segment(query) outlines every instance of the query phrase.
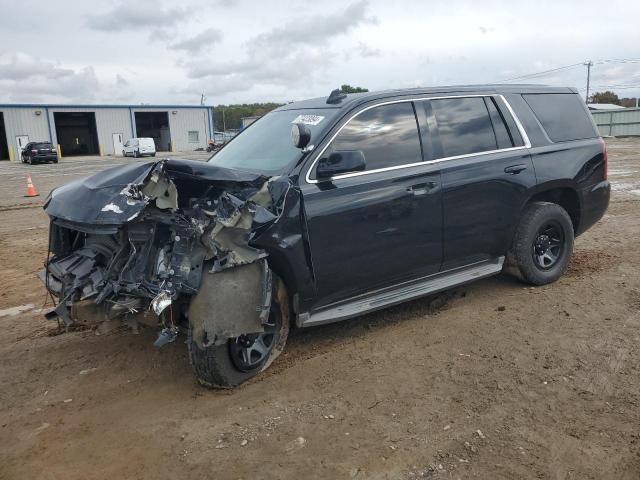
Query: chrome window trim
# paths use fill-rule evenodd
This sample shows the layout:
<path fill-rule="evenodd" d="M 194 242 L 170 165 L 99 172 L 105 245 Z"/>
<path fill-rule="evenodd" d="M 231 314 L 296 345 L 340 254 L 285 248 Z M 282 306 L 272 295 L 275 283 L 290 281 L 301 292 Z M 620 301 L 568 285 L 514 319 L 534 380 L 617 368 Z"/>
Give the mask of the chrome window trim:
<path fill-rule="evenodd" d="M 360 110 L 354 114 L 337 130 L 318 154 L 306 172 L 305 179 L 308 184 L 317 184 L 321 182 L 336 180 L 372 174 L 425 165 L 440 163 L 446 161 L 504 152 L 523 150 L 531 148 L 530 140 L 522 124 L 509 103 L 502 94 L 473 94 L 471 95 L 456 95 L 432 97 L 425 97 L 405 99 L 376 103 Z M 310 179 L 310 176 L 320 158 L 336 137 L 349 122 L 362 113 L 373 108 L 380 106 L 399 103 L 423 101 L 443 99 L 460 98 L 472 98 L 474 97 L 496 97 L 501 99 L 506 106 L 515 123 L 524 142 L 524 146 L 513 147 L 453 156 L 401 165 L 382 168 L 361 172 L 356 172 L 338 175 L 322 181 Z"/>

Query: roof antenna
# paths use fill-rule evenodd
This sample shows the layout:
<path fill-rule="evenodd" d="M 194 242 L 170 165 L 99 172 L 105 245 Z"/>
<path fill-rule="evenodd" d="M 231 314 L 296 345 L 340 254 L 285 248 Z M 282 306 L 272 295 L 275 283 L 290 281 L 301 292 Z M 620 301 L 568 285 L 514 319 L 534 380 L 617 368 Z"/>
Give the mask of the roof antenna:
<path fill-rule="evenodd" d="M 326 101 L 327 104 L 336 104 L 340 103 L 343 99 L 347 97 L 348 96 L 339 89 L 334 89 L 329 96 Z"/>

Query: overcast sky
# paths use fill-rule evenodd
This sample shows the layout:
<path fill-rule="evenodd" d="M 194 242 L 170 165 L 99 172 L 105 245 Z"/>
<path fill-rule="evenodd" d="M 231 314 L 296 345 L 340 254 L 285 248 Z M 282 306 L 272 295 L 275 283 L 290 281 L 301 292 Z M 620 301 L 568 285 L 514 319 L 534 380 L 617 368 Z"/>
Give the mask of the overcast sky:
<path fill-rule="evenodd" d="M 344 83 L 375 89 L 493 82 L 592 60 L 592 89 L 612 89 L 622 97 L 640 95 L 640 61 L 620 61 L 640 58 L 640 1 L 523 1 L 421 0 L 411 1 L 343 0 L 339 1 L 161 0 L 100 1 L 74 0 L 0 0 L 0 102 L 105 103 L 172 103 L 197 104 L 204 90 L 207 104 L 288 101 L 324 95 Z M 586 67 L 579 65 L 522 81 L 579 87 L 584 95 Z"/>

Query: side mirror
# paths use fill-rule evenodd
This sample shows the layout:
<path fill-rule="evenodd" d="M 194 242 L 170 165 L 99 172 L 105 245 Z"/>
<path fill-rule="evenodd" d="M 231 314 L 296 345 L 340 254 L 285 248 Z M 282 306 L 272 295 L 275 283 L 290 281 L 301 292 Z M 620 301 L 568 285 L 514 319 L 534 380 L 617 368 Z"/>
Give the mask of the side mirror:
<path fill-rule="evenodd" d="M 294 123 L 292 126 L 291 136 L 292 134 L 292 141 L 295 147 L 301 149 L 307 146 L 311 139 L 311 133 L 309 129 L 306 125 L 299 123 Z"/>
<path fill-rule="evenodd" d="M 327 158 L 321 158 L 316 169 L 316 177 L 326 179 L 340 174 L 356 172 L 365 170 L 366 164 L 363 151 L 357 150 L 350 151 L 346 150 L 344 151 L 335 151 Z"/>

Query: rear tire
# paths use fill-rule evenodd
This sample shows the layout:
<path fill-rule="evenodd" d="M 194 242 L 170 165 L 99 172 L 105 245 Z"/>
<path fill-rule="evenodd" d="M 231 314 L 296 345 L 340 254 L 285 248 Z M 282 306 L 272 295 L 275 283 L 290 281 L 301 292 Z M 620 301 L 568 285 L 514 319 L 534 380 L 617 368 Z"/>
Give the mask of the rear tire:
<path fill-rule="evenodd" d="M 572 255 L 574 243 L 574 233 L 572 221 L 567 212 L 557 204 L 544 202 L 534 202 L 527 206 L 516 232 L 509 258 L 514 265 L 522 280 L 533 285 L 542 285 L 554 282 L 563 275 L 567 268 Z"/>
<path fill-rule="evenodd" d="M 285 288 L 281 283 L 278 288 L 274 291 L 269 320 L 274 326 L 270 329 L 265 325 L 264 341 L 261 345 L 269 344 L 268 353 L 255 363 L 250 365 L 243 362 L 241 353 L 242 343 L 248 336 L 242 336 L 230 339 L 222 345 L 212 345 L 202 349 L 193 338 L 191 324 L 189 327 L 187 340 L 190 362 L 197 380 L 201 385 L 210 388 L 233 388 L 249 380 L 268 368 L 271 363 L 279 356 L 285 346 L 289 331 L 289 306 L 288 299 Z M 272 337 L 270 341 L 265 340 L 270 336 Z M 249 349 L 249 359 L 252 353 Z"/>

